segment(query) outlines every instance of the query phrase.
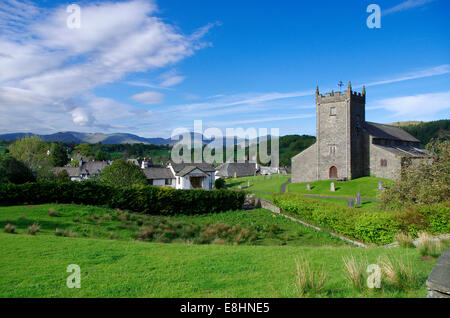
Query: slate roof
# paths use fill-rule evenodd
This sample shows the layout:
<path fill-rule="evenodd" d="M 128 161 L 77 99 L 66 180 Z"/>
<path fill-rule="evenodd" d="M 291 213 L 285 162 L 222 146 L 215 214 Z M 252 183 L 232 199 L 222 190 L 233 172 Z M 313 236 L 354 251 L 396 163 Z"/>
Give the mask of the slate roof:
<path fill-rule="evenodd" d="M 430 157 L 431 157 L 431 155 L 427 150 L 418 148 L 411 146 L 387 146 L 376 144 L 375 146 L 394 154 L 395 155 L 403 157 L 415 158 Z"/>
<path fill-rule="evenodd" d="M 365 127 L 366 131 L 371 135 L 376 138 L 396 140 L 402 141 L 419 142 L 420 141 L 401 128 L 399 127 L 388 125 L 370 122 L 366 122 Z"/>
<path fill-rule="evenodd" d="M 152 167 L 148 168 L 142 169 L 147 179 L 175 179 L 175 178 L 173 174 L 169 168 L 159 167 Z"/>
<path fill-rule="evenodd" d="M 71 177 L 79 177 L 84 174 L 85 175 L 92 175 L 96 174 L 101 173 L 102 170 L 109 165 L 107 162 L 103 161 L 91 161 L 89 162 L 84 162 L 81 167 L 57 167 L 53 168 L 53 173 L 58 173 L 62 171 L 62 170 L 66 170 L 68 173 L 70 178 Z"/>
<path fill-rule="evenodd" d="M 256 169 L 256 163 L 251 163 L 245 162 L 247 163 L 225 163 L 220 166 L 215 170 L 217 171 L 216 175 L 222 177 L 234 177 L 235 173 L 237 177 L 253 176 L 257 170 Z"/>
<path fill-rule="evenodd" d="M 175 163 L 171 163 L 171 165 L 177 175 L 181 171 L 186 167 L 196 167 L 205 172 L 214 172 L 215 170 L 214 166 L 208 163 L 181 163 L 177 164 Z"/>
<path fill-rule="evenodd" d="M 56 167 L 52 169 L 55 174 L 59 174 L 60 172 L 66 170 L 69 176 L 70 177 L 80 177 L 81 173 L 81 171 L 79 167 Z"/>
<path fill-rule="evenodd" d="M 180 171 L 176 173 L 177 176 L 181 176 L 182 177 L 188 174 L 192 175 L 193 176 L 207 176 L 207 173 L 198 167 L 194 166 L 187 166 Z M 190 174 L 192 171 L 197 170 L 197 169 L 201 171 L 201 173 L 198 173 Z"/>

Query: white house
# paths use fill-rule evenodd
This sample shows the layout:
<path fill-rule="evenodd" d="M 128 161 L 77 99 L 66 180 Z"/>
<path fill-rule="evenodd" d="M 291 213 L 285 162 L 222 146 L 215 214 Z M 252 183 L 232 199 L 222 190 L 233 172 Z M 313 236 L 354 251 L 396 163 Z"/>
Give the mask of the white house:
<path fill-rule="evenodd" d="M 169 163 L 168 167 L 175 177 L 175 189 L 195 189 L 199 188 L 207 190 L 213 188 L 213 184 L 215 179 L 215 168 L 211 164 L 203 163 L 183 163 L 179 164 Z"/>

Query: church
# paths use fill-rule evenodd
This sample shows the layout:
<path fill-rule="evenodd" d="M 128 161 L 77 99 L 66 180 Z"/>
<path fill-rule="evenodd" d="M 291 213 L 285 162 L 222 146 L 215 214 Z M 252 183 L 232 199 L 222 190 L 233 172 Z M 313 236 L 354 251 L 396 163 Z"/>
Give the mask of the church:
<path fill-rule="evenodd" d="M 364 86 L 361 93 L 353 91 L 349 81 L 347 90 L 343 92 L 332 92 L 321 95 L 317 86 L 315 95 L 316 101 L 316 142 L 312 145 L 291 159 L 292 169 L 292 182 L 296 183 L 330 179 L 347 180 L 365 176 L 371 176 L 390 179 L 397 179 L 400 175 L 403 167 L 429 157 L 429 153 L 420 146 L 420 141 L 399 127 L 365 121 L 365 108 L 366 92 Z"/>

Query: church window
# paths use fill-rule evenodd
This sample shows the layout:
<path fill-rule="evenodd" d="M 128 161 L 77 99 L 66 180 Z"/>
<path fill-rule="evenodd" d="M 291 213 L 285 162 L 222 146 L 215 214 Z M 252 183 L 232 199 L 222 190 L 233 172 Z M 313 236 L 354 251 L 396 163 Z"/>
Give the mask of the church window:
<path fill-rule="evenodd" d="M 336 146 L 332 145 L 334 146 L 330 146 L 329 149 L 329 154 L 330 156 L 334 156 L 336 152 Z"/>
<path fill-rule="evenodd" d="M 381 159 L 380 162 L 381 167 L 387 167 L 387 160 L 385 159 Z"/>
<path fill-rule="evenodd" d="M 336 116 L 336 107 L 330 107 L 330 116 Z"/>

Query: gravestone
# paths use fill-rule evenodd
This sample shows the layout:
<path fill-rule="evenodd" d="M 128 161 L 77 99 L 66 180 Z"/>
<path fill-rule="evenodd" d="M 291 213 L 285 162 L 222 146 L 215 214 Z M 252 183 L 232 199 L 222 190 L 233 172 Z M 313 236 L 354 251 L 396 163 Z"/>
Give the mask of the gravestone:
<path fill-rule="evenodd" d="M 335 185 L 333 181 L 330 185 L 330 191 L 335 192 Z"/>
<path fill-rule="evenodd" d="M 250 181 L 248 181 L 247 187 L 250 187 Z"/>
<path fill-rule="evenodd" d="M 237 178 L 237 174 L 238 173 L 234 172 L 234 178 Z"/>
<path fill-rule="evenodd" d="M 378 190 L 380 191 L 384 189 L 382 183 L 383 182 L 379 180 L 378 183 Z"/>
<path fill-rule="evenodd" d="M 271 179 L 271 174 L 269 172 L 268 177 L 268 179 Z"/>
<path fill-rule="evenodd" d="M 360 193 L 359 191 L 356 195 L 355 200 L 355 205 L 362 205 L 362 198 L 360 194 Z"/>
<path fill-rule="evenodd" d="M 239 184 L 238 189 L 242 189 L 242 185 L 240 185 Z"/>
<path fill-rule="evenodd" d="M 347 204 L 348 207 L 353 208 L 354 207 L 354 203 L 353 199 L 348 199 Z"/>
<path fill-rule="evenodd" d="M 309 192 L 311 189 L 310 183 L 308 183 L 306 184 L 306 188 Z"/>
<path fill-rule="evenodd" d="M 428 289 L 427 298 L 450 298 L 450 248 L 449 248 L 441 254 L 427 280 L 426 285 Z"/>

